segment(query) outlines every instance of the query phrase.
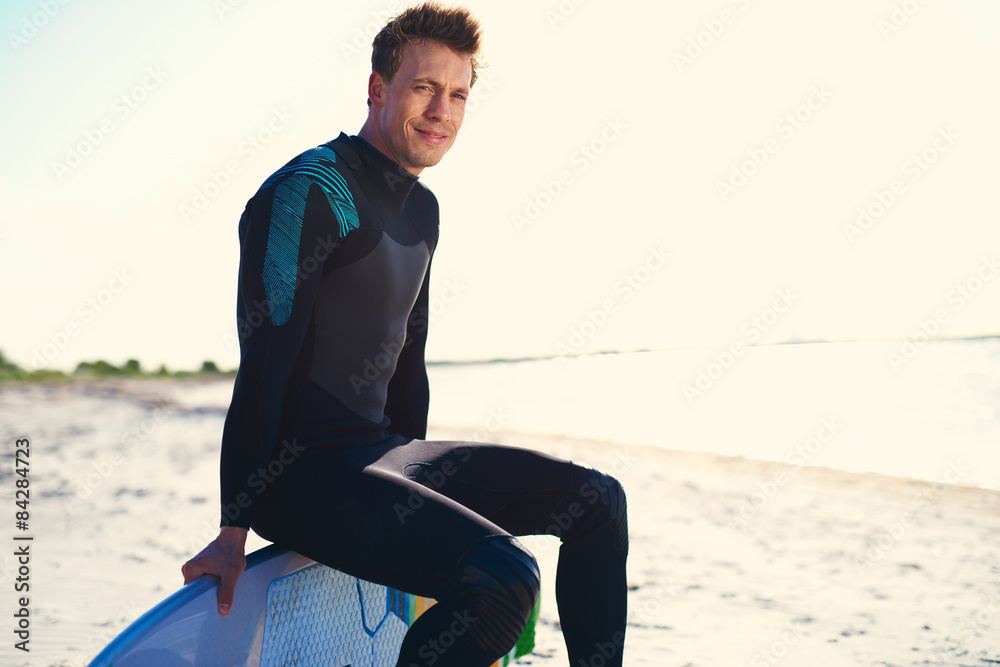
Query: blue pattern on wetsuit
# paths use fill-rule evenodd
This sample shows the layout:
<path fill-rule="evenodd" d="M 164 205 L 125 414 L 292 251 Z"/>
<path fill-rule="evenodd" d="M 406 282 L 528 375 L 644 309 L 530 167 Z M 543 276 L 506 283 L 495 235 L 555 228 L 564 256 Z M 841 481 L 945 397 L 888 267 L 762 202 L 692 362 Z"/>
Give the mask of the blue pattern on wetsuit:
<path fill-rule="evenodd" d="M 290 317 L 297 277 L 299 245 L 306 203 L 310 187 L 315 184 L 321 188 L 339 224 L 338 234 L 342 238 L 350 231 L 359 227 L 359 219 L 351 194 L 344 179 L 333 167 L 337 157 L 331 148 L 324 146 L 305 152 L 301 158 L 285 166 L 266 180 L 261 190 L 281 181 L 274 191 L 271 218 L 263 267 L 263 281 L 270 307 L 272 324 L 284 325 Z"/>

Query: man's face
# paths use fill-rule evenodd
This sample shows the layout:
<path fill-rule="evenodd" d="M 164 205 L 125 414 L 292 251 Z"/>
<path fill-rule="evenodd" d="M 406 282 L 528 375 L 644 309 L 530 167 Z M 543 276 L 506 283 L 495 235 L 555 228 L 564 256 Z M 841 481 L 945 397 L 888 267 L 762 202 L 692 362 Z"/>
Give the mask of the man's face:
<path fill-rule="evenodd" d="M 472 70 L 470 59 L 437 42 L 425 42 L 404 44 L 402 63 L 390 83 L 386 84 L 379 74 L 373 74 L 370 81 L 370 90 L 374 106 L 378 107 L 378 126 L 383 145 L 377 147 L 410 173 L 417 175 L 425 168 L 437 164 L 452 145 L 463 121 L 466 101 L 469 95 Z"/>

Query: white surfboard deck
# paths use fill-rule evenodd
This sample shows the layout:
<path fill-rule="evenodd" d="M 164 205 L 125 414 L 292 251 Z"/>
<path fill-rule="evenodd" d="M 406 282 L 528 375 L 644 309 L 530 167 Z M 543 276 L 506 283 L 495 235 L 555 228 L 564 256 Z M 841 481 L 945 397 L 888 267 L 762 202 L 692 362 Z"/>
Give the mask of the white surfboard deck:
<path fill-rule="evenodd" d="M 224 617 L 217 612 L 217 579 L 206 575 L 176 591 L 132 623 L 91 662 L 89 667 L 289 667 L 394 667 L 405 630 L 433 601 L 352 577 L 291 551 L 272 545 L 247 555 L 247 567 L 238 580 L 232 611 Z M 516 649 L 495 664 L 501 667 L 532 650 L 536 610 Z"/>

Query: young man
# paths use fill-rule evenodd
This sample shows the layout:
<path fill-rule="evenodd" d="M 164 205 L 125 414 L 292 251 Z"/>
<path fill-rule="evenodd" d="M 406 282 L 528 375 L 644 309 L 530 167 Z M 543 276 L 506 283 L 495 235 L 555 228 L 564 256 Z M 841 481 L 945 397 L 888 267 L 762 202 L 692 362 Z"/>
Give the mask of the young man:
<path fill-rule="evenodd" d="M 512 535 L 553 533 L 562 539 L 556 583 L 560 617 L 572 665 L 621 664 L 626 618 L 626 560 L 628 543 L 624 492 L 616 480 L 594 470 L 524 449 L 475 443 L 425 441 L 429 390 L 423 356 L 427 325 L 429 269 L 438 234 L 438 207 L 434 195 L 417 181 L 423 169 L 437 164 L 455 141 L 475 77 L 481 30 L 467 11 L 430 3 L 408 10 L 388 23 L 374 40 L 368 118 L 356 138 L 345 135 L 298 156 L 264 182 L 240 219 L 239 323 L 242 358 L 223 435 L 221 469 L 222 525 L 219 536 L 181 569 L 186 583 L 204 574 L 219 576 L 219 613 L 229 613 L 237 579 L 245 567 L 244 549 L 247 530 L 349 574 L 438 600 L 407 632 L 397 665 L 487 666 L 509 651 L 524 628 L 539 590 L 537 563 Z M 450 633 L 456 641 L 443 649 L 442 633 Z"/>

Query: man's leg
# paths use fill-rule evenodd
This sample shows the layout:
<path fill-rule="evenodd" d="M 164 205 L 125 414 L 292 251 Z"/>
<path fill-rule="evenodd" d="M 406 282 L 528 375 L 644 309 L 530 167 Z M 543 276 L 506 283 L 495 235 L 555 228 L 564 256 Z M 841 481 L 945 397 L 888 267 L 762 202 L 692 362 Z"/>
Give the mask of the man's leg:
<path fill-rule="evenodd" d="M 511 649 L 523 629 L 535 601 L 539 585 L 537 566 L 532 556 L 505 531 L 474 512 L 403 475 L 404 461 L 399 457 L 406 448 L 381 446 L 346 450 L 308 450 L 284 470 L 259 501 L 252 526 L 260 535 L 317 561 L 359 577 L 436 599 L 439 603 L 423 614 L 406 634 L 397 665 L 403 667 L 434 664 L 438 667 L 486 667 Z"/>
<path fill-rule="evenodd" d="M 470 443 L 413 442 L 394 455 L 406 452 L 403 474 L 469 508 L 513 535 L 550 534 L 562 539 L 556 578 L 556 593 L 560 619 L 572 666 L 601 664 L 613 667 L 621 666 L 625 635 L 627 598 L 626 567 L 628 544 L 625 494 L 617 480 L 591 469 L 525 449 Z"/>

